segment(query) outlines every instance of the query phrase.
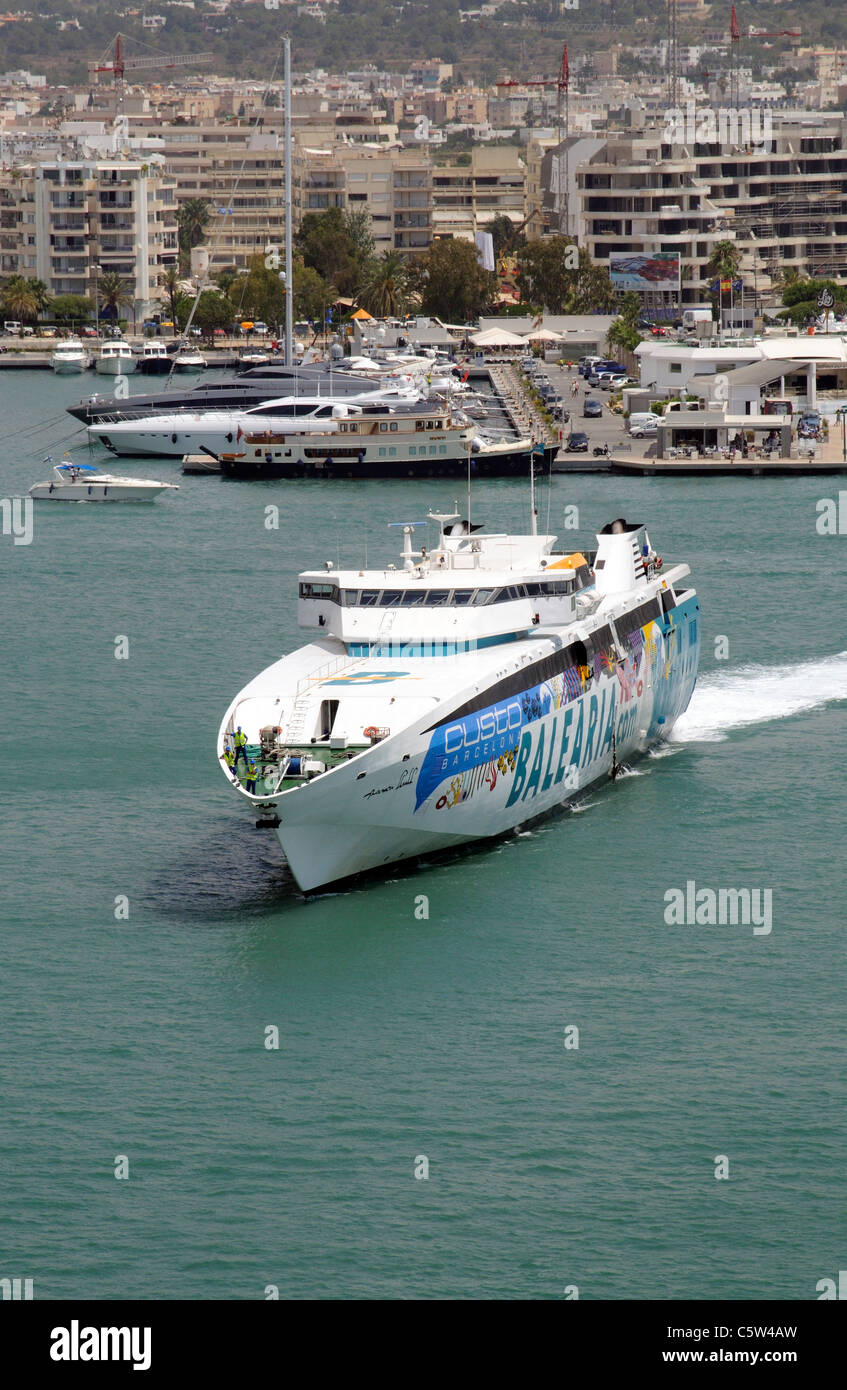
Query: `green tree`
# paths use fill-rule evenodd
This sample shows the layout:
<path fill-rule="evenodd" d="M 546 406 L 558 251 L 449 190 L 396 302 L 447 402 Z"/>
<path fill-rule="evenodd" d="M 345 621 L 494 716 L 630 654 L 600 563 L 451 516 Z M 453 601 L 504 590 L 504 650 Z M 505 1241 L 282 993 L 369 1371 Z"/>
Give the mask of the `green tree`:
<path fill-rule="evenodd" d="M 830 279 L 813 279 L 806 278 L 795 280 L 786 286 L 782 295 L 783 309 L 779 311 L 777 316 L 801 328 L 812 322 L 825 311 L 818 306 L 817 299 L 822 290 L 827 289 L 833 294 L 834 303 L 830 311 L 842 315 L 847 311 L 847 286 Z"/>
<path fill-rule="evenodd" d="M 51 316 L 58 326 L 70 326 L 89 322 L 93 316 L 94 306 L 93 302 L 90 298 L 73 294 L 64 294 L 53 297 L 50 306 Z"/>
<path fill-rule="evenodd" d="M 206 338 L 212 339 L 215 329 L 227 329 L 232 325 L 236 316 L 234 306 L 228 297 L 214 290 L 205 290 L 198 297 L 192 322 L 200 328 Z"/>
<path fill-rule="evenodd" d="M 344 220 L 346 230 L 352 244 L 356 258 L 362 266 L 375 255 L 375 244 L 370 213 L 364 208 L 356 208 L 345 213 Z"/>
<path fill-rule="evenodd" d="M 190 255 L 190 251 L 204 240 L 209 218 L 209 205 L 207 200 L 199 197 L 192 197 L 184 202 L 177 211 L 177 218 L 180 248 L 186 257 Z"/>
<path fill-rule="evenodd" d="M 708 278 L 731 279 L 737 275 L 740 263 L 740 251 L 735 242 L 729 239 L 725 239 L 716 243 L 706 264 L 706 270 Z"/>
<path fill-rule="evenodd" d="M 215 273 L 212 278 L 225 295 L 229 295 L 232 285 L 239 277 L 241 273 L 237 266 L 229 266 Z"/>
<path fill-rule="evenodd" d="M 402 255 L 395 251 L 388 251 L 382 256 L 370 262 L 357 295 L 359 304 L 375 316 L 382 318 L 396 316 L 406 312 L 409 302 L 409 279 L 407 265 Z"/>
<path fill-rule="evenodd" d="M 9 278 L 1 289 L 3 310 L 12 318 L 25 322 L 33 322 L 46 302 L 46 293 L 42 282 L 29 279 L 20 275 L 16 275 Z"/>
<path fill-rule="evenodd" d="M 481 267 L 473 244 L 463 240 L 441 239 L 434 242 L 410 267 L 411 287 L 419 293 L 423 311 L 451 322 L 467 322 L 477 318 L 493 306 L 498 292 L 498 283 L 495 275 Z"/>
<path fill-rule="evenodd" d="M 584 314 L 594 312 L 608 312 L 616 308 L 616 297 L 607 270 L 594 264 L 585 248 L 578 248 L 570 237 L 555 236 L 528 242 L 519 254 L 518 283 L 523 299 L 554 314 Z"/>
<path fill-rule="evenodd" d="M 371 237 L 368 250 L 363 235 L 363 217 L 359 212 L 346 217 L 341 209 L 333 207 L 319 213 L 308 213 L 303 217 L 296 239 L 297 248 L 305 265 L 317 271 L 328 284 L 334 284 L 341 295 L 352 296 L 363 275 L 365 265 L 372 254 L 373 242 Z"/>
<path fill-rule="evenodd" d="M 510 218 L 502 214 L 494 218 L 486 229 L 492 234 L 493 247 L 495 262 L 506 249 L 513 249 L 519 239 L 515 233 L 515 228 Z"/>
<path fill-rule="evenodd" d="M 312 267 L 304 265 L 302 261 L 295 261 L 293 267 L 294 296 L 293 315 L 298 320 L 318 321 L 322 325 L 324 320 L 326 307 L 338 297 L 338 291 L 334 285 L 328 285 L 322 276 Z"/>
<path fill-rule="evenodd" d="M 120 310 L 123 305 L 131 305 L 133 301 L 133 293 L 131 284 L 119 275 L 113 272 L 106 272 L 100 275 L 97 288 L 100 311 L 107 310 L 106 316 L 116 319 L 120 316 Z"/>
<path fill-rule="evenodd" d="M 284 287 L 277 270 L 266 265 L 264 256 L 256 255 L 249 260 L 247 276 L 243 275 L 231 283 L 229 296 L 236 309 L 236 316 L 257 319 L 271 325 L 278 324 L 284 316 Z"/>

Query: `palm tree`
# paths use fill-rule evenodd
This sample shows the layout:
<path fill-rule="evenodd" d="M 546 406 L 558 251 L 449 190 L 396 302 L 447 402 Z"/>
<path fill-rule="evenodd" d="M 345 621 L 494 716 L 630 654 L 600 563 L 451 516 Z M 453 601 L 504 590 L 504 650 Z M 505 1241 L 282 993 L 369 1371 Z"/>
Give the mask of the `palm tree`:
<path fill-rule="evenodd" d="M 160 283 L 167 293 L 170 307 L 170 316 L 173 327 L 172 331 L 174 338 L 177 334 L 177 314 L 176 303 L 180 279 L 179 268 L 175 263 L 167 266 L 160 276 Z"/>
<path fill-rule="evenodd" d="M 98 288 L 99 301 L 103 308 L 113 311 L 113 315 L 116 320 L 119 316 L 119 310 L 122 305 L 133 303 L 134 298 L 131 284 L 119 275 L 113 272 L 105 272 L 100 276 Z"/>
<path fill-rule="evenodd" d="M 707 274 L 711 277 L 716 277 L 720 279 L 733 279 L 737 274 L 740 262 L 740 249 L 733 240 L 725 239 L 716 243 L 706 266 Z"/>
<path fill-rule="evenodd" d="M 387 251 L 367 267 L 364 279 L 357 296 L 361 306 L 377 317 L 392 317 L 404 312 L 408 304 L 409 294 L 408 272 L 404 258 L 397 251 Z"/>
<path fill-rule="evenodd" d="M 180 245 L 184 252 L 189 252 L 204 240 L 206 228 L 209 220 L 209 206 L 207 200 L 198 197 L 194 197 L 186 200 L 178 210 L 177 215 Z"/>
<path fill-rule="evenodd" d="M 5 312 L 12 317 L 21 321 L 30 321 L 35 320 L 39 311 L 47 301 L 46 291 L 42 282 L 28 279 L 20 275 L 15 275 L 8 280 L 2 290 L 2 302 Z"/>

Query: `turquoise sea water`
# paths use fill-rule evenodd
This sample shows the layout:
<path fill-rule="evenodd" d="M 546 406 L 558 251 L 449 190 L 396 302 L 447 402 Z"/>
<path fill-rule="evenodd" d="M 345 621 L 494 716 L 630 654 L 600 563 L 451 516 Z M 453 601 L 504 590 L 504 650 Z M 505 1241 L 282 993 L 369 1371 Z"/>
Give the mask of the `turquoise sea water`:
<path fill-rule="evenodd" d="M 307 902 L 294 888 L 272 834 L 256 832 L 218 770 L 214 740 L 226 703 L 251 675 L 301 641 L 295 614 L 295 574 L 327 558 L 393 558 L 397 535 L 385 525 L 453 504 L 455 483 L 250 483 L 180 476 L 172 461 L 121 461 L 118 470 L 180 482 L 181 492 L 150 507 L 37 505 L 31 546 L 0 536 L 3 707 L 0 1276 L 34 1278 L 36 1298 L 264 1298 L 267 1284 L 291 1298 L 558 1298 L 573 1284 L 583 1299 L 815 1299 L 815 1282 L 844 1268 L 844 809 L 847 537 L 819 537 L 814 504 L 845 480 L 554 479 L 550 529 L 584 545 L 614 515 L 646 522 L 659 552 L 690 561 L 703 608 L 703 677 L 673 743 L 579 809 L 493 847 Z M 49 473 L 40 459 L 76 429 L 61 407 L 94 389 L 94 380 L 0 373 L 0 496 L 12 497 Z M 755 936 L 751 926 L 665 925 L 665 892 L 687 883 L 772 890 L 772 932 Z M 473 515 L 496 529 L 527 525 L 526 489 L 510 480 L 479 485 Z M 580 506 L 580 532 L 562 531 L 565 504 Z M 115 1180 L 116 1155 L 129 1158 L 129 1180 Z M 267 505 L 279 506 L 279 530 L 265 529 Z M 716 1156 L 729 1158 L 729 1180 L 715 1180 Z M 564 1048 L 565 1028 L 577 1026 L 579 1050 Z M 715 660 L 716 637 L 728 638 L 729 660 Z M 279 1027 L 279 1050 L 263 1045 L 270 1024 Z M 129 659 L 116 660 L 116 638 L 128 637 Z M 413 1176 L 424 1154 L 430 1177 Z"/>

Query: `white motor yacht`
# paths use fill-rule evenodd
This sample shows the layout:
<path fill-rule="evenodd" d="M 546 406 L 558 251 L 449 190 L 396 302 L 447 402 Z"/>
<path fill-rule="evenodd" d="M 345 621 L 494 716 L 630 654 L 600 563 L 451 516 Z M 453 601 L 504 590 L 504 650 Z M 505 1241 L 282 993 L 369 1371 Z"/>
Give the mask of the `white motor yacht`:
<path fill-rule="evenodd" d="M 173 371 L 180 373 L 194 373 L 206 370 L 207 362 L 204 356 L 192 344 L 184 343 L 178 349 L 172 360 Z"/>
<path fill-rule="evenodd" d="M 54 466 L 54 479 L 36 484 L 29 489 L 29 495 L 35 499 L 85 502 L 152 501 L 160 494 L 169 490 L 178 490 L 178 485 L 154 480 L 117 476 L 103 472 L 90 465 L 78 464 L 67 458 L 60 464 Z M 43 462 L 52 463 L 49 455 Z"/>
<path fill-rule="evenodd" d="M 138 368 L 142 374 L 154 374 L 167 375 L 171 369 L 171 359 L 164 340 L 158 339 L 144 343 L 138 364 Z"/>
<path fill-rule="evenodd" d="M 104 343 L 97 358 L 96 365 L 96 370 L 99 374 L 108 375 L 128 375 L 136 372 L 137 360 L 134 355 L 131 347 L 125 340 L 114 340 Z"/>
<path fill-rule="evenodd" d="M 90 354 L 82 341 L 77 338 L 70 338 L 59 345 L 51 356 L 51 368 L 57 374 L 75 374 L 83 372 L 89 367 L 91 359 Z"/>

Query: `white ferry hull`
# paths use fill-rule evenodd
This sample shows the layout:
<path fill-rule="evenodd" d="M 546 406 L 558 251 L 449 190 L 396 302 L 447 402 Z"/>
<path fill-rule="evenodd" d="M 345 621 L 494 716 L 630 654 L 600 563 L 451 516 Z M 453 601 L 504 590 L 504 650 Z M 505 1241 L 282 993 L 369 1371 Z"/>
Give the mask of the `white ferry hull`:
<path fill-rule="evenodd" d="M 312 892 L 356 875 L 500 836 L 560 809 L 665 738 L 687 706 L 696 680 L 699 651 L 699 605 L 693 593 L 664 620 L 649 624 L 640 654 L 592 683 L 590 690 L 572 700 L 557 677 L 542 688 L 548 712 L 527 717 L 520 693 L 487 711 L 451 722 L 450 709 L 431 716 L 345 764 L 275 799 L 279 841 L 296 881 L 304 892 Z"/>

